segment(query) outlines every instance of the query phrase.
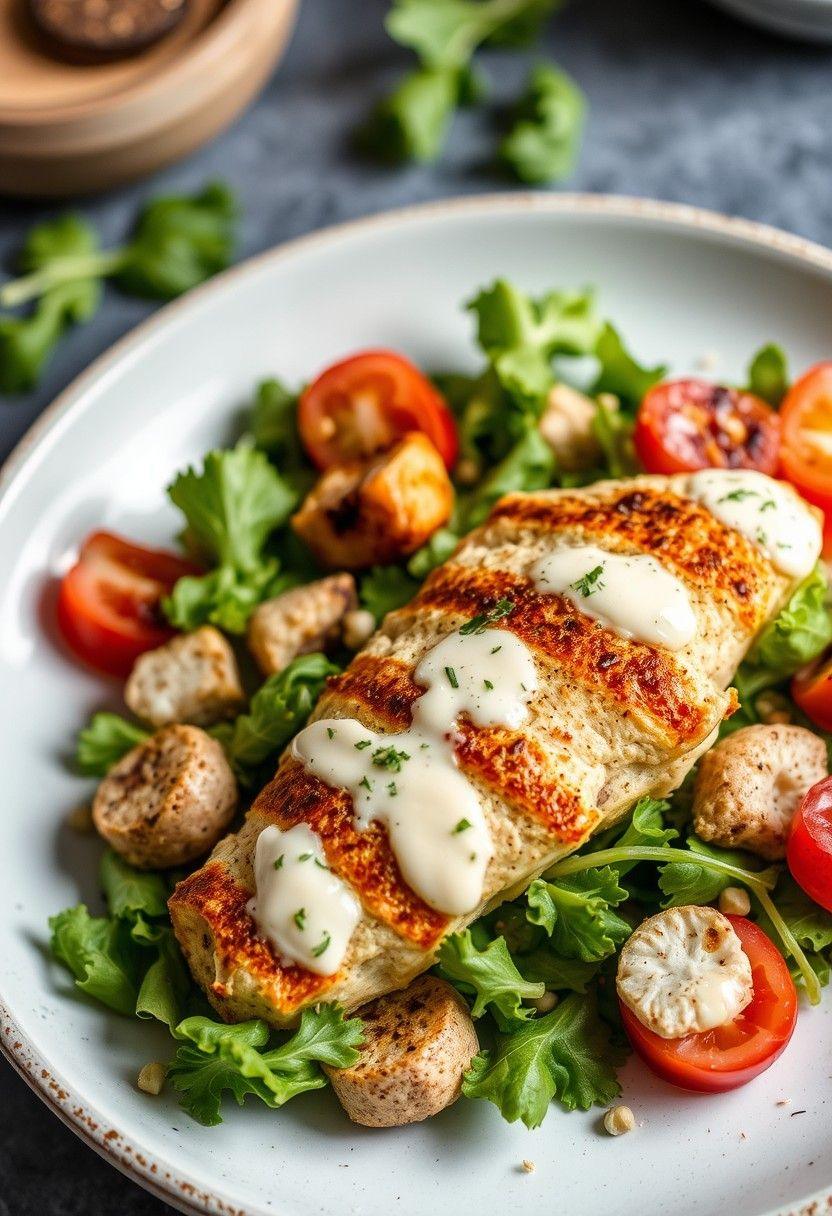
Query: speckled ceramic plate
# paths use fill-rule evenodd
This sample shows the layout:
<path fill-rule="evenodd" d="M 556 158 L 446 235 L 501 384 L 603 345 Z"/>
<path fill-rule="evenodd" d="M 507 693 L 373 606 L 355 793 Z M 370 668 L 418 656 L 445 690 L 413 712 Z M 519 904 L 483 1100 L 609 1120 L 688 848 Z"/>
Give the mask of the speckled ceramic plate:
<path fill-rule="evenodd" d="M 793 1043 L 775 1066 L 747 1088 L 719 1098 L 687 1096 L 651 1079 L 633 1062 L 624 1072 L 625 1097 L 638 1116 L 638 1131 L 616 1140 L 599 1133 L 599 1114 L 551 1114 L 536 1133 L 504 1124 L 490 1104 L 461 1102 L 431 1123 L 399 1130 L 372 1133 L 349 1124 L 328 1092 L 309 1095 L 277 1114 L 256 1106 L 229 1109 L 222 1127 L 202 1129 L 178 1110 L 174 1095 L 147 1098 L 133 1084 L 140 1064 L 169 1055 L 167 1035 L 154 1026 L 108 1015 L 79 997 L 46 953 L 46 917 L 81 897 L 95 903 L 97 843 L 65 831 L 61 821 L 88 791 L 63 765 L 73 734 L 90 711 L 118 694 L 73 666 L 53 644 L 51 592 L 81 536 L 101 524 L 150 541 L 167 541 L 177 525 L 161 494 L 172 472 L 226 437 L 256 378 L 271 372 L 298 383 L 326 362 L 359 346 L 388 344 L 430 367 L 474 365 L 470 319 L 460 306 L 478 286 L 501 274 L 532 290 L 597 283 L 605 311 L 620 324 L 639 356 L 686 372 L 707 355 L 726 378 L 740 378 L 750 353 L 767 339 L 782 342 L 798 368 L 831 353 L 832 253 L 775 231 L 681 207 L 622 199 L 514 196 L 416 208 L 315 235 L 251 261 L 161 312 L 92 367 L 48 412 L 7 464 L 0 491 L 0 719 L 5 789 L 0 827 L 0 982 L 3 1050 L 32 1086 L 76 1132 L 131 1176 L 186 1211 L 254 1216 L 379 1216 L 555 1210 L 589 1216 L 711 1216 L 820 1211 L 832 1206 L 832 998 L 817 1010 L 803 1009 Z M 522 1159 L 535 1161 L 535 1173 L 522 1172 Z"/>
<path fill-rule="evenodd" d="M 832 0 L 711 0 L 718 6 L 747 21 L 775 33 L 802 40 L 824 43 L 832 43 Z"/>

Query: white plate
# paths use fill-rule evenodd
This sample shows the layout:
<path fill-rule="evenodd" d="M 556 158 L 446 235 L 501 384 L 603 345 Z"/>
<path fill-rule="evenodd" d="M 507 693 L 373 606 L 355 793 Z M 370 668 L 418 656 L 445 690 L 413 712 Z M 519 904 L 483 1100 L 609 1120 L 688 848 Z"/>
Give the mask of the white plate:
<path fill-rule="evenodd" d="M 275 1114 L 257 1106 L 229 1109 L 222 1127 L 204 1130 L 178 1110 L 173 1094 L 151 1099 L 133 1087 L 139 1065 L 169 1055 L 168 1037 L 158 1028 L 108 1015 L 77 997 L 45 951 L 47 915 L 81 898 L 95 901 L 97 844 L 64 831 L 61 819 L 88 791 L 62 764 L 75 731 L 91 710 L 118 694 L 71 664 L 52 643 L 51 589 L 82 535 L 101 524 L 149 541 L 168 541 L 177 524 L 161 493 L 172 472 L 227 436 L 257 377 L 276 372 L 295 384 L 335 357 L 363 345 L 390 345 L 430 368 L 476 366 L 469 319 L 460 306 L 479 286 L 502 274 L 531 291 L 596 283 L 604 306 L 643 359 L 669 360 L 676 371 L 693 371 L 702 355 L 718 355 L 717 375 L 739 379 L 754 348 L 771 339 L 784 343 L 797 369 L 831 353 L 832 254 L 791 236 L 681 207 L 617 199 L 514 196 L 419 208 L 303 239 L 235 270 L 158 315 L 93 367 L 52 408 L 7 464 L 0 499 L 0 729 L 4 760 L 4 806 L 0 824 L 0 977 L 3 1049 L 35 1088 L 81 1136 L 135 1178 L 185 1210 L 251 1216 L 359 1213 L 363 1216 L 443 1216 L 465 1210 L 485 1216 L 555 1207 L 584 1216 L 643 1216 L 645 1210 L 671 1216 L 755 1216 L 773 1209 L 799 1209 L 813 1192 L 832 1191 L 829 1108 L 832 1097 L 832 999 L 818 1010 L 803 1010 L 794 1043 L 772 1069 L 744 1090 L 718 1098 L 689 1097 L 651 1080 L 633 1063 L 624 1072 L 625 1095 L 641 1127 L 616 1141 L 599 1133 L 599 1113 L 565 1115 L 554 1109 L 536 1133 L 505 1125 L 489 1104 L 461 1102 L 432 1122 L 399 1131 L 369 1132 L 348 1124 L 330 1093 L 312 1095 Z M 536 1162 L 533 1175 L 520 1170 L 524 1157 Z"/>
<path fill-rule="evenodd" d="M 824 43 L 832 42 L 832 0 L 712 0 L 716 5 L 745 20 L 775 33 L 798 39 Z"/>

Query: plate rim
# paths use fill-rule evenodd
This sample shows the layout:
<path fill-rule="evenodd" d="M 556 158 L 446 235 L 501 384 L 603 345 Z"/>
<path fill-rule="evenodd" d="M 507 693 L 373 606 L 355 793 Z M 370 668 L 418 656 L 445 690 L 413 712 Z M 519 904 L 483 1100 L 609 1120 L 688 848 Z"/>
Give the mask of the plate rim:
<path fill-rule="evenodd" d="M 0 468 L 0 513 L 17 480 L 46 438 L 87 391 L 179 315 L 261 269 L 313 249 L 322 249 L 374 229 L 380 231 L 423 219 L 442 218 L 452 214 L 484 215 L 532 212 L 556 215 L 594 216 L 633 221 L 690 234 L 701 232 L 724 238 L 730 243 L 775 254 L 804 267 L 825 272 L 832 282 L 832 250 L 809 239 L 758 221 L 726 215 L 690 204 L 611 194 L 564 193 L 552 194 L 523 191 L 455 197 L 388 209 L 322 228 L 282 242 L 235 265 L 153 313 L 92 361 L 41 413 L 20 438 Z M 60 1077 L 53 1064 L 38 1054 L 0 993 L 0 1053 L 36 1094 L 87 1146 L 133 1181 L 188 1216 L 261 1216 L 255 1208 L 242 1208 L 215 1193 L 204 1191 L 175 1166 L 156 1159 L 137 1141 L 115 1128 L 107 1127 L 104 1117 Z M 822 1202 L 832 1207 L 832 1185 L 799 1199 L 797 1206 L 777 1207 L 760 1216 L 813 1216 Z"/>

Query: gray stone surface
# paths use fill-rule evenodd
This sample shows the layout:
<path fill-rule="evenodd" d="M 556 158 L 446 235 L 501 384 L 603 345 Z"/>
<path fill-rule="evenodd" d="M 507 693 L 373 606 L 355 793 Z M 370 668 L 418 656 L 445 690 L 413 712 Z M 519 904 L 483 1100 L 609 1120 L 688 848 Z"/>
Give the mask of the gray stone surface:
<path fill-rule="evenodd" d="M 570 188 L 680 200 L 769 222 L 832 244 L 832 92 L 828 85 L 832 51 L 782 41 L 744 27 L 697 0 L 577 0 L 551 24 L 547 50 L 577 77 L 589 96 L 591 111 L 582 161 Z M 221 140 L 151 182 L 78 204 L 111 243 L 122 237 L 140 200 L 150 191 L 192 189 L 211 176 L 223 176 L 239 191 L 244 209 L 241 257 L 320 226 L 420 200 L 500 189 L 508 185 L 489 164 L 494 136 L 494 114 L 466 114 L 458 121 L 442 164 L 393 172 L 363 163 L 351 152 L 350 133 L 373 96 L 393 80 L 407 58 L 382 35 L 385 0 L 302 0 L 302 16 L 284 64 L 257 104 Z M 0 1068 L 0 1216 L 149 1216 L 171 1210 L 123 1179 L 62 1127 L 4 1064 Z M 7 452 L 41 410 L 88 362 L 149 313 L 149 306 L 110 293 L 100 314 L 62 346 L 37 392 L 0 405 L 0 455 Z M 9 258 L 27 226 L 56 208 L 0 202 L 0 258 Z M 530 57 L 492 53 L 486 59 L 497 107 L 517 93 Z"/>

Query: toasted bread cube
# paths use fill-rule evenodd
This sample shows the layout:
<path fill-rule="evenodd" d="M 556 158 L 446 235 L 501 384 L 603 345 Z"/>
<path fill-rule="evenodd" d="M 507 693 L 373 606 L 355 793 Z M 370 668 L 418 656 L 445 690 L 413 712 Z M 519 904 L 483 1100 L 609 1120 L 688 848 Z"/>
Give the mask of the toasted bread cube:
<path fill-rule="evenodd" d="M 389 564 L 414 552 L 424 544 L 434 532 L 448 520 L 453 506 L 453 489 L 441 456 L 424 434 L 415 431 L 404 436 L 394 447 L 367 462 L 349 462 L 326 470 L 291 521 L 294 529 L 322 564 L 330 568 L 361 570 L 376 564 Z"/>
<path fill-rule="evenodd" d="M 244 705 L 245 698 L 235 657 L 230 644 L 218 630 L 211 626 L 205 626 L 192 633 L 177 636 L 161 647 L 141 655 L 134 666 L 125 689 L 125 702 L 139 718 L 157 727 L 177 722 L 205 725 L 236 715 Z"/>
<path fill-rule="evenodd" d="M 325 1068 L 339 1100 L 352 1121 L 371 1127 L 398 1126 L 427 1119 L 453 1103 L 460 1096 L 462 1079 L 478 1049 L 477 1037 L 468 1009 L 456 991 L 446 981 L 424 974 L 403 990 L 383 996 L 357 1011 L 364 1024 L 365 1042 L 358 1062 L 346 1069 Z"/>
<path fill-rule="evenodd" d="M 355 581 L 349 573 L 339 573 L 288 591 L 259 605 L 250 619 L 247 635 L 248 645 L 262 672 L 267 676 L 282 670 L 297 656 L 326 648 L 340 639 L 343 618 L 357 606 Z"/>
<path fill-rule="evenodd" d="M 97 831 L 128 863 L 141 868 L 158 869 L 183 865 L 209 851 L 225 831 L 237 806 L 238 793 L 235 779 L 220 745 L 202 730 L 191 725 L 169 725 L 126 754 L 100 783 L 93 804 L 92 815 Z"/>

